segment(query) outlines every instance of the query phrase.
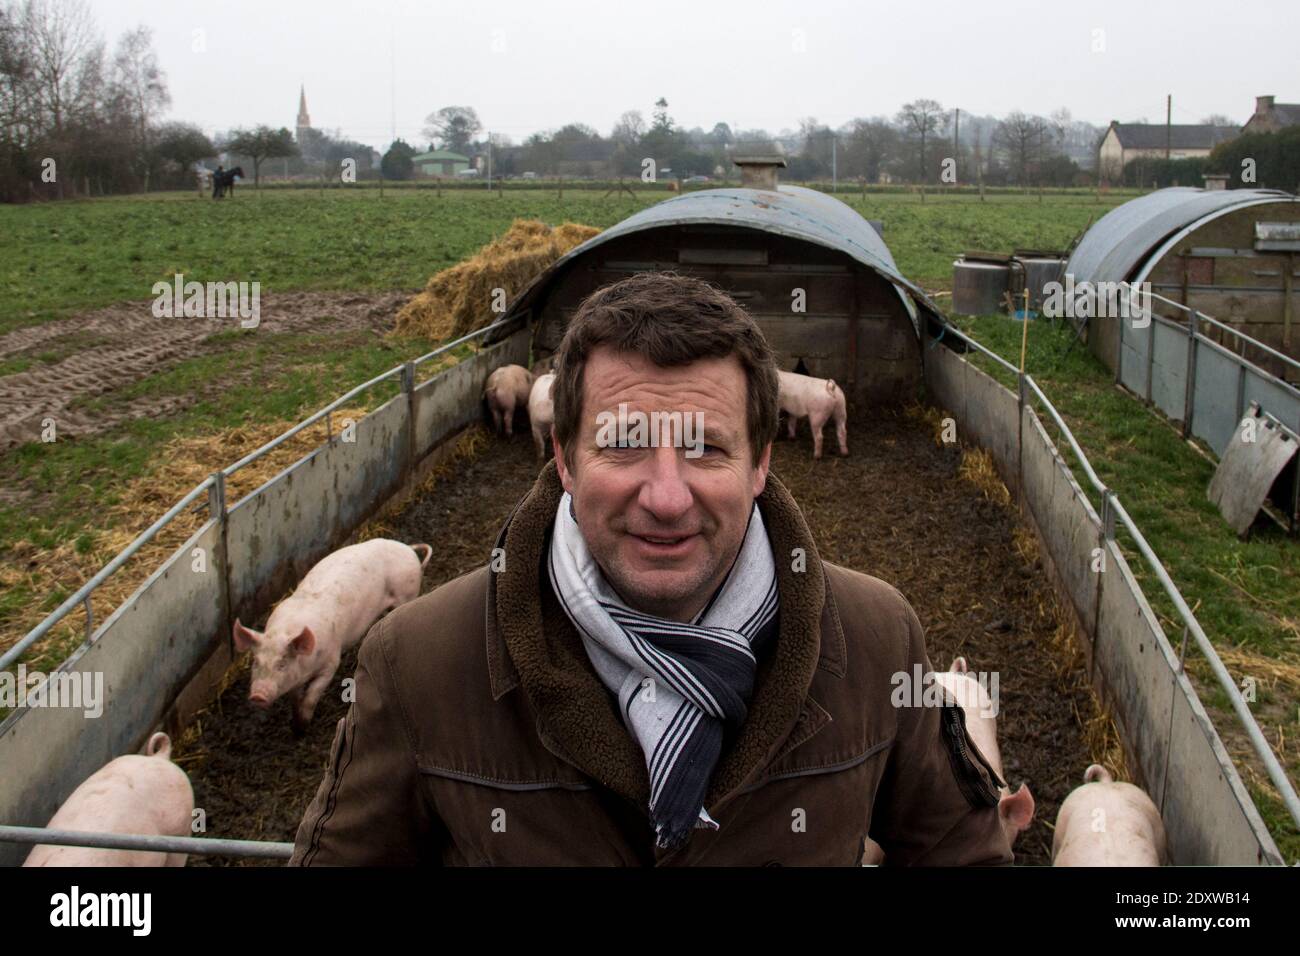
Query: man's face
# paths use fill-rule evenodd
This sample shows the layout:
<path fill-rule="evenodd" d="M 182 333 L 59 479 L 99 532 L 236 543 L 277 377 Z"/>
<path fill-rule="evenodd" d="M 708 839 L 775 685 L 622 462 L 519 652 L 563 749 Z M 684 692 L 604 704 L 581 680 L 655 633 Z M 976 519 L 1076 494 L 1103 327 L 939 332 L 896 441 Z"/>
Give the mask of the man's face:
<path fill-rule="evenodd" d="M 686 622 L 698 613 L 724 579 L 738 553 L 756 496 L 762 493 L 770 463 L 771 443 L 764 448 L 757 468 L 752 463 L 746 420 L 747 381 L 738 357 L 702 359 L 686 366 L 660 368 L 642 356 L 600 346 L 589 355 L 584 371 L 584 395 L 571 472 L 565 465 L 562 449 L 552 432 L 553 446 L 563 487 L 573 496 L 578 525 L 604 576 L 631 608 L 665 618 Z M 618 416 L 621 402 L 627 415 L 678 412 L 704 427 L 687 448 L 676 430 L 662 432 L 658 446 L 612 447 L 601 429 L 601 413 Z"/>

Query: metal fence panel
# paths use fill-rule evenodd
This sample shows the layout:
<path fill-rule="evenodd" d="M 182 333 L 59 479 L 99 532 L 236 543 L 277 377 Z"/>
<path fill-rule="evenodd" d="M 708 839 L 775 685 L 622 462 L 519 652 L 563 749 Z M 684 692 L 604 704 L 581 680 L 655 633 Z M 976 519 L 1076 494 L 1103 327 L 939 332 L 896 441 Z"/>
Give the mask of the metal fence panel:
<path fill-rule="evenodd" d="M 1147 394 L 1148 370 L 1148 357 L 1150 338 L 1150 328 L 1135 329 L 1131 320 L 1122 318 L 1115 320 L 1119 328 L 1120 342 L 1120 380 L 1123 385 L 1142 397 Z"/>
<path fill-rule="evenodd" d="M 1216 455 L 1220 455 L 1233 434 L 1240 417 L 1237 399 L 1241 375 L 1241 364 L 1234 356 L 1210 342 L 1200 338 L 1196 351 L 1196 379 L 1194 395 L 1193 432 L 1207 443 Z"/>
<path fill-rule="evenodd" d="M 1300 396 L 1277 380 L 1258 375 L 1247 375 L 1243 389 L 1243 399 L 1247 407 L 1252 400 L 1258 402 L 1262 409 L 1270 413 L 1293 431 L 1300 432 Z"/>
<path fill-rule="evenodd" d="M 531 330 L 524 328 L 501 341 L 416 387 L 414 391 L 416 457 L 421 456 L 453 432 L 479 419 L 483 414 L 481 396 L 487 377 L 493 369 L 506 364 L 528 364 Z"/>
<path fill-rule="evenodd" d="M 1233 763 L 1185 675 L 1179 673 L 1174 693 L 1169 746 L 1168 777 L 1164 800 L 1164 816 L 1171 860 L 1174 865 L 1241 865 L 1280 864 L 1284 863 L 1243 783 L 1236 773 L 1224 774 L 1221 769 Z"/>
<path fill-rule="evenodd" d="M 1180 328 L 1152 319 L 1155 338 L 1151 397 L 1154 404 L 1171 419 L 1182 422 L 1185 418 L 1187 367 L 1188 333 Z"/>
<path fill-rule="evenodd" d="M 353 435 L 336 432 L 331 442 L 312 452 L 239 501 L 230 511 L 228 533 L 231 605 L 237 615 L 252 606 L 263 607 L 301 578 L 318 559 L 347 537 L 358 522 L 400 484 L 406 460 L 408 399 L 402 394 L 355 423 Z"/>
<path fill-rule="evenodd" d="M 137 751 L 184 683 L 209 654 L 211 636 L 224 628 L 223 570 L 219 564 L 220 529 L 217 521 L 209 521 L 179 548 L 97 629 L 91 642 L 82 645 L 58 669 L 55 675 L 79 675 L 82 681 L 102 675 L 102 715 L 88 718 L 82 708 L 28 706 L 16 709 L 0 728 L 0 821 L 12 825 L 44 826 L 60 805 L 79 784 L 112 758 Z M 0 842 L 0 865 L 18 865 L 31 848 L 18 844 Z M 203 550 L 204 570 L 196 570 L 195 548 Z"/>

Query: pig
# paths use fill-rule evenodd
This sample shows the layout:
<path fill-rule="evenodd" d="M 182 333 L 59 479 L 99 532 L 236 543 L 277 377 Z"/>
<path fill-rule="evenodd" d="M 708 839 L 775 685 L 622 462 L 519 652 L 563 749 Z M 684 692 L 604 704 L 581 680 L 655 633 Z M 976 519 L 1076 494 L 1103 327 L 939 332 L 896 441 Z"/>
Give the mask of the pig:
<path fill-rule="evenodd" d="M 493 418 L 496 433 L 500 434 L 503 429 L 507 437 L 512 437 L 515 412 L 527 407 L 534 379 L 533 373 L 519 365 L 511 364 L 497 368 L 488 376 L 483 394 Z"/>
<path fill-rule="evenodd" d="M 552 385 L 556 377 L 554 373 L 545 373 L 535 380 L 528 402 L 528 410 L 532 432 L 539 460 L 546 460 L 551 430 L 554 420 L 554 406 L 551 394 Z"/>
<path fill-rule="evenodd" d="M 1000 778 L 1004 776 L 996 732 L 996 720 L 988 691 L 969 673 L 967 661 L 961 656 L 953 660 L 948 672 L 934 674 L 935 680 L 952 694 L 963 711 L 968 738 L 996 771 Z M 999 821 L 1009 846 L 1013 845 L 1018 835 L 1031 824 L 1035 808 L 1034 798 L 1027 785 L 1022 783 L 1014 794 L 1008 786 L 1001 787 L 998 808 Z M 863 865 L 876 865 L 883 861 L 883 851 L 874 841 L 868 840 L 861 861 Z"/>
<path fill-rule="evenodd" d="M 1165 858 L 1166 850 L 1165 831 L 1157 808 L 1145 792 L 1133 784 L 1115 781 L 1104 767 L 1093 763 L 1084 773 L 1084 784 L 1071 792 L 1059 809 L 1053 841 L 1052 866 L 1161 866 Z"/>
<path fill-rule="evenodd" d="M 995 770 L 1000 778 L 1004 776 L 1000 751 L 997 741 L 996 718 L 988 691 L 969 672 L 965 657 L 955 657 L 947 673 L 935 673 L 935 679 L 953 695 L 963 710 L 968 737 Z M 1013 844 L 1019 833 L 1028 828 L 1033 818 L 1035 803 L 1031 792 L 1026 784 L 1022 783 L 1014 795 L 1006 785 L 1000 788 L 998 815 L 1009 846 Z"/>
<path fill-rule="evenodd" d="M 154 733 L 146 744 L 145 755 L 127 755 L 115 758 L 81 783 L 50 819 L 48 828 L 85 832 L 173 836 L 190 836 L 194 802 L 192 787 L 186 773 L 171 761 L 171 743 L 167 734 Z M 128 850 L 39 844 L 30 852 L 23 866 L 184 866 L 188 855 L 161 851 Z"/>
<path fill-rule="evenodd" d="M 293 704 L 292 725 L 295 734 L 304 734 L 320 699 L 337 670 L 343 653 L 362 639 L 372 624 L 388 611 L 419 596 L 423 570 L 433 551 L 427 543 L 410 545 L 390 539 L 378 538 L 340 549 L 325 557 L 308 572 L 292 595 L 275 607 L 263 632 L 251 630 L 236 619 L 232 632 L 236 650 L 254 652 L 249 702 L 264 709 L 287 692 Z M 422 547 L 426 552 L 422 561 L 415 552 Z"/>
<path fill-rule="evenodd" d="M 788 434 L 791 439 L 795 438 L 797 419 L 808 417 L 814 440 L 814 459 L 821 459 L 823 444 L 822 431 L 826 422 L 833 418 L 836 426 L 836 435 L 841 456 L 848 456 L 846 396 L 833 380 L 825 380 L 779 370 L 779 407 L 788 417 Z"/>

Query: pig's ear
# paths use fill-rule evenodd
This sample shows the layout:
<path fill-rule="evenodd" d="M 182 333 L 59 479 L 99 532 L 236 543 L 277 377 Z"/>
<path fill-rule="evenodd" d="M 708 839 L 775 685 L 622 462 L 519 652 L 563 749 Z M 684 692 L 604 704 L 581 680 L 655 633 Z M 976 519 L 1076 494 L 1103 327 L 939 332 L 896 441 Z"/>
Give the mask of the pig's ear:
<path fill-rule="evenodd" d="M 310 627 L 305 626 L 301 632 L 289 643 L 294 652 L 300 654 L 306 654 L 310 653 L 314 650 L 316 643 L 316 639 L 314 634 Z"/>
<path fill-rule="evenodd" d="M 233 637 L 236 649 L 241 652 L 251 649 L 261 636 L 258 632 L 245 628 L 237 617 L 233 627 Z"/>
<path fill-rule="evenodd" d="M 1022 831 L 1030 826 L 1035 810 L 1035 803 L 1028 786 L 1022 783 L 1014 794 L 1008 794 L 1000 798 L 998 811 L 1001 818 L 1010 822 L 1014 825 L 1017 831 Z"/>

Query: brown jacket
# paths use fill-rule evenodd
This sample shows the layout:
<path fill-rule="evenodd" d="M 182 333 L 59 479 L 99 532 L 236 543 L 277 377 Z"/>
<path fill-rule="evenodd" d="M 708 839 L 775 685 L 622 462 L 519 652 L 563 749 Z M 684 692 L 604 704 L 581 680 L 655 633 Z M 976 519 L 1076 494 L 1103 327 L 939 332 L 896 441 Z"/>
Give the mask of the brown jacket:
<path fill-rule="evenodd" d="M 747 719 L 723 750 L 704 805 L 721 829 L 696 829 L 685 848 L 657 850 L 649 814 L 646 760 L 588 659 L 578 635 L 552 593 L 542 562 L 562 487 L 552 460 L 509 518 L 495 544 L 504 550 L 505 568 L 474 570 L 393 611 L 366 635 L 356 673 L 355 699 L 334 740 L 328 770 L 299 828 L 291 865 L 445 864 L 450 865 L 856 865 L 868 834 L 882 846 L 889 864 L 957 865 L 1009 863 L 1013 857 L 996 816 L 998 778 L 966 739 L 961 711 L 946 695 L 944 707 L 894 707 L 892 675 L 930 669 L 920 622 L 900 592 L 876 578 L 821 561 L 799 508 L 781 482 L 771 473 L 758 500 L 777 559 L 780 635 L 759 669 Z"/>

